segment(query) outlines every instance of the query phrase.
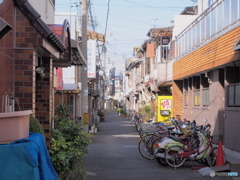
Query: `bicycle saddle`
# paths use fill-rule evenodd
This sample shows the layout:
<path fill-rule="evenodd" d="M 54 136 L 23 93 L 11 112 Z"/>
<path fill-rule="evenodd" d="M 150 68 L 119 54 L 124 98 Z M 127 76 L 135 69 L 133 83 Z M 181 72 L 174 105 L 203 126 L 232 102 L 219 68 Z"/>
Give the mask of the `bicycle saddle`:
<path fill-rule="evenodd" d="M 184 143 L 190 139 L 187 137 L 178 137 L 170 135 L 169 138 L 170 138 L 178 142 L 183 143 Z"/>
<path fill-rule="evenodd" d="M 167 127 L 168 130 L 172 130 L 176 128 L 174 127 Z"/>

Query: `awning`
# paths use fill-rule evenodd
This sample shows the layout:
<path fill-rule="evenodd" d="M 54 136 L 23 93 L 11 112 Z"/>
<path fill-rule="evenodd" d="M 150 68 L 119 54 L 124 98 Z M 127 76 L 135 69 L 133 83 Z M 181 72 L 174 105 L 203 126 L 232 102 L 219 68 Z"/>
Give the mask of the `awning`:
<path fill-rule="evenodd" d="M 59 59 L 53 59 L 53 66 L 56 67 L 67 67 L 71 66 L 72 62 L 72 53 L 70 33 L 70 25 L 67 19 L 65 19 L 63 23 L 64 24 L 48 24 L 49 28 L 52 30 L 65 46 L 66 48 L 66 50 L 62 54 Z"/>
<path fill-rule="evenodd" d="M 55 92 L 60 92 L 74 94 L 79 94 L 80 92 L 79 85 L 74 83 L 65 83 L 64 82 L 63 87 L 62 89 L 56 89 Z"/>
<path fill-rule="evenodd" d="M 77 41 L 73 39 L 71 39 L 72 56 L 72 65 L 82 65 L 86 66 L 86 60 L 81 50 Z"/>
<path fill-rule="evenodd" d="M 159 87 L 163 87 L 170 86 L 172 85 L 172 81 L 168 81 L 164 82 L 158 85 Z"/>

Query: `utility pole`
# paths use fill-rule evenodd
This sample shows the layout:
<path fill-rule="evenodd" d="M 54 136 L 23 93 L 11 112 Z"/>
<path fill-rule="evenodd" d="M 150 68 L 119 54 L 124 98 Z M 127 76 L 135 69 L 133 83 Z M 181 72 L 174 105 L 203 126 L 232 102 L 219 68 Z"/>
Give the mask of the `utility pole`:
<path fill-rule="evenodd" d="M 86 67 L 84 66 L 82 66 L 82 87 L 81 98 L 82 96 L 82 105 L 81 110 L 83 121 L 85 117 L 86 119 L 86 115 L 83 114 L 88 114 L 88 118 L 89 117 L 88 106 L 88 87 L 87 70 L 87 66 L 88 62 L 86 62 Z M 82 52 L 86 60 L 87 61 L 88 61 L 87 56 L 87 32 L 88 14 L 88 0 L 82 0 Z M 86 121 L 84 122 L 86 125 L 86 129 L 85 129 L 88 133 L 89 125 L 89 121 L 87 124 Z"/>

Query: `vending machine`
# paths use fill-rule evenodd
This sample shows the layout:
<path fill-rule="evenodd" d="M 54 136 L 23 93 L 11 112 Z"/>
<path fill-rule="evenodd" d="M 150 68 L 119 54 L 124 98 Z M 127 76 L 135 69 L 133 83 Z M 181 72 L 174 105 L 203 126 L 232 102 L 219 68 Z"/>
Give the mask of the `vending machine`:
<path fill-rule="evenodd" d="M 158 96 L 158 122 L 162 122 L 168 119 L 173 116 L 172 103 L 172 96 Z"/>

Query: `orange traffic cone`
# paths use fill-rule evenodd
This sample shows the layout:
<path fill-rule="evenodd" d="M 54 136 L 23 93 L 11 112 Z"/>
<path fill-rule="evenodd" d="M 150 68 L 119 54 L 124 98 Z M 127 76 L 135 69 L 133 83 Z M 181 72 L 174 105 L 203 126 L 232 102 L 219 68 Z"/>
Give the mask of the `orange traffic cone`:
<path fill-rule="evenodd" d="M 218 148 L 218 152 L 216 162 L 216 166 L 221 166 L 225 164 L 224 161 L 224 154 L 222 146 L 222 141 L 219 141 Z"/>

